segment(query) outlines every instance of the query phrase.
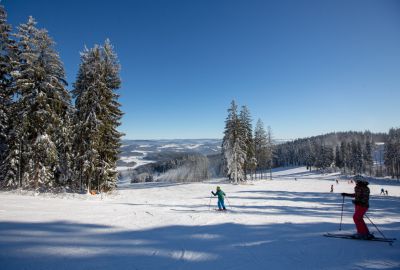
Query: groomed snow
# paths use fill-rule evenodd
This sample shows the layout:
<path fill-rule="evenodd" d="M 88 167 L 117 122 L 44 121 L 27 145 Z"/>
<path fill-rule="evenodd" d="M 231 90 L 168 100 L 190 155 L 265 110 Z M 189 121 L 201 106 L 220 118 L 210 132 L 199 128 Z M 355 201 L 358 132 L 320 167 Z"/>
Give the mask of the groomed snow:
<path fill-rule="evenodd" d="M 65 194 L 61 195 L 43 194 L 36 196 L 30 193 L 0 192 L 0 269 L 162 269 L 196 269 L 200 270 L 227 269 L 400 269 L 400 250 L 398 241 L 391 246 L 385 243 L 326 238 L 321 235 L 326 232 L 338 232 L 342 202 L 341 192 L 352 192 L 354 185 L 342 178 L 336 185 L 337 174 L 325 175 L 307 172 L 304 168 L 278 170 L 273 174 L 274 180 L 263 180 L 241 185 L 232 185 L 218 179 L 202 183 L 183 184 L 161 183 L 136 184 L 125 186 L 113 194 L 105 196 L 78 195 Z M 400 238 L 400 186 L 392 181 L 376 181 L 370 184 L 371 196 L 369 216 L 386 236 Z M 209 194 L 218 184 L 228 195 L 226 203 L 230 211 L 226 213 L 214 211 L 216 199 Z M 350 198 L 345 199 L 343 222 L 343 232 L 354 232 L 352 217 L 353 208 Z M 381 188 L 387 189 L 390 196 L 379 196 Z M 369 225 L 372 232 L 379 234 L 373 226 Z M 334 193 L 329 193 L 331 185 L 334 185 Z"/>

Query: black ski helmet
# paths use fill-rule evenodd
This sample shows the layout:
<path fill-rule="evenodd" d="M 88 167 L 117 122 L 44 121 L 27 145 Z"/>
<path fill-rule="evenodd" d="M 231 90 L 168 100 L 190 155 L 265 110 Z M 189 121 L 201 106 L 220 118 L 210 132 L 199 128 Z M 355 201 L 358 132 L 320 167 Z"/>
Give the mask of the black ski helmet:
<path fill-rule="evenodd" d="M 364 177 L 360 175 L 355 175 L 353 178 L 353 180 L 360 184 L 363 184 L 367 185 L 369 184 L 365 177 Z"/>

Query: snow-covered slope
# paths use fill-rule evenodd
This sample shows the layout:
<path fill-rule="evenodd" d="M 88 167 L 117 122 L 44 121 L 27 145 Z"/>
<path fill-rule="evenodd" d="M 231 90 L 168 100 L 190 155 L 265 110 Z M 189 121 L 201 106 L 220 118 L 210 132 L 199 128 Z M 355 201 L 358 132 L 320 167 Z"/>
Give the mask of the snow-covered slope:
<path fill-rule="evenodd" d="M 19 195 L 15 193 L 0 192 L 0 269 L 203 269 L 400 269 L 400 242 L 390 246 L 386 243 L 324 238 L 322 233 L 338 231 L 342 202 L 341 192 L 352 192 L 354 185 L 343 179 L 336 185 L 337 174 L 321 175 L 298 168 L 289 170 L 279 170 L 274 173 L 274 181 L 266 180 L 240 185 L 232 185 L 217 179 L 204 183 L 184 184 L 150 183 L 125 186 L 113 195 L 102 196 L 74 195 Z M 371 185 L 371 206 L 368 215 L 386 236 L 400 238 L 400 185 L 375 181 Z M 216 199 L 209 194 L 218 185 L 226 192 L 229 211 L 225 213 L 214 211 Z M 343 228 L 345 232 L 354 232 L 351 200 L 347 198 L 344 205 Z M 388 190 L 389 196 L 379 196 L 381 187 Z M 331 185 L 334 185 L 334 193 L 329 193 Z M 370 229 L 378 234 L 373 226 L 369 225 Z"/>

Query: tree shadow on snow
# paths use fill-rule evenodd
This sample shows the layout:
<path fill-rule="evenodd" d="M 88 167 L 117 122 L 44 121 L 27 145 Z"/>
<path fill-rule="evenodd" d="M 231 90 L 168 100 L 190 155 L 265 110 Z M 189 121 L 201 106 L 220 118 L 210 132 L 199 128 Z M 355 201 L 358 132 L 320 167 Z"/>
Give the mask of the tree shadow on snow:
<path fill-rule="evenodd" d="M 342 208 L 343 199 L 341 195 L 336 193 L 302 192 L 276 191 L 262 190 L 264 191 L 241 191 L 235 192 L 240 195 L 233 194 L 227 197 L 232 207 L 241 213 L 267 215 L 294 215 L 316 217 L 325 217 L 340 216 Z M 400 198 L 387 196 L 370 196 L 370 207 L 367 213 L 371 218 L 397 217 L 399 215 L 400 203 Z M 343 206 L 344 216 L 352 216 L 354 211 L 354 206 L 351 198 L 346 197 Z M 266 205 L 257 205 L 258 202 L 262 202 Z M 250 196 L 242 196 L 247 193 Z"/>
<path fill-rule="evenodd" d="M 400 261 L 398 257 L 399 247 L 386 247 L 384 243 L 325 238 L 321 235 L 327 231 L 332 231 L 332 223 L 279 224 L 265 225 L 248 225 L 228 223 L 215 225 L 195 226 L 170 226 L 141 230 L 123 230 L 112 227 L 87 224 L 59 222 L 26 223 L 16 222 L 0 222 L 0 261 L 2 269 L 165 269 L 192 269 L 196 270 L 229 269 L 350 269 L 358 268 L 369 269 L 367 261 L 386 262 L 385 269 L 392 269 L 387 263 L 389 260 L 393 265 L 393 269 L 400 265 Z M 383 229 L 399 230 L 400 223 L 386 224 Z M 391 252 L 381 252 L 383 246 Z"/>

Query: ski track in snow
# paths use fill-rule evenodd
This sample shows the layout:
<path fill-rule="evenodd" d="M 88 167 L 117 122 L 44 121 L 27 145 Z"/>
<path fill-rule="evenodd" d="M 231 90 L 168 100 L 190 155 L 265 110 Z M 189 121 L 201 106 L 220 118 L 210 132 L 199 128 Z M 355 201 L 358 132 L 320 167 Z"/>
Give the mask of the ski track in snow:
<path fill-rule="evenodd" d="M 355 185 L 342 178 L 338 184 L 334 181 L 339 178 L 338 174 L 319 174 L 307 171 L 303 168 L 275 170 L 272 180 L 255 181 L 249 184 L 231 185 L 221 179 L 214 179 L 200 183 L 182 184 L 160 183 L 124 184 L 116 193 L 99 196 L 72 194 L 40 194 L 36 196 L 29 192 L 0 192 L 0 269 L 147 269 L 192 269 L 196 270 L 235 269 L 400 269 L 400 243 L 396 242 L 391 246 L 385 243 L 327 238 L 322 236 L 325 232 L 338 232 L 342 201 L 341 192 L 352 192 Z M 368 215 L 386 236 L 400 239 L 400 184 L 374 180 L 370 185 L 371 193 L 371 205 Z M 346 198 L 344 207 L 342 233 L 351 233 L 355 230 L 352 219 L 353 207 L 350 198 Z M 209 195 L 217 184 L 227 193 L 226 204 L 229 210 L 225 212 L 215 212 L 217 199 Z M 389 191 L 390 196 L 379 196 L 382 186 Z M 365 219 L 371 231 L 379 235 L 375 228 Z M 333 183 L 334 193 L 329 192 Z"/>

